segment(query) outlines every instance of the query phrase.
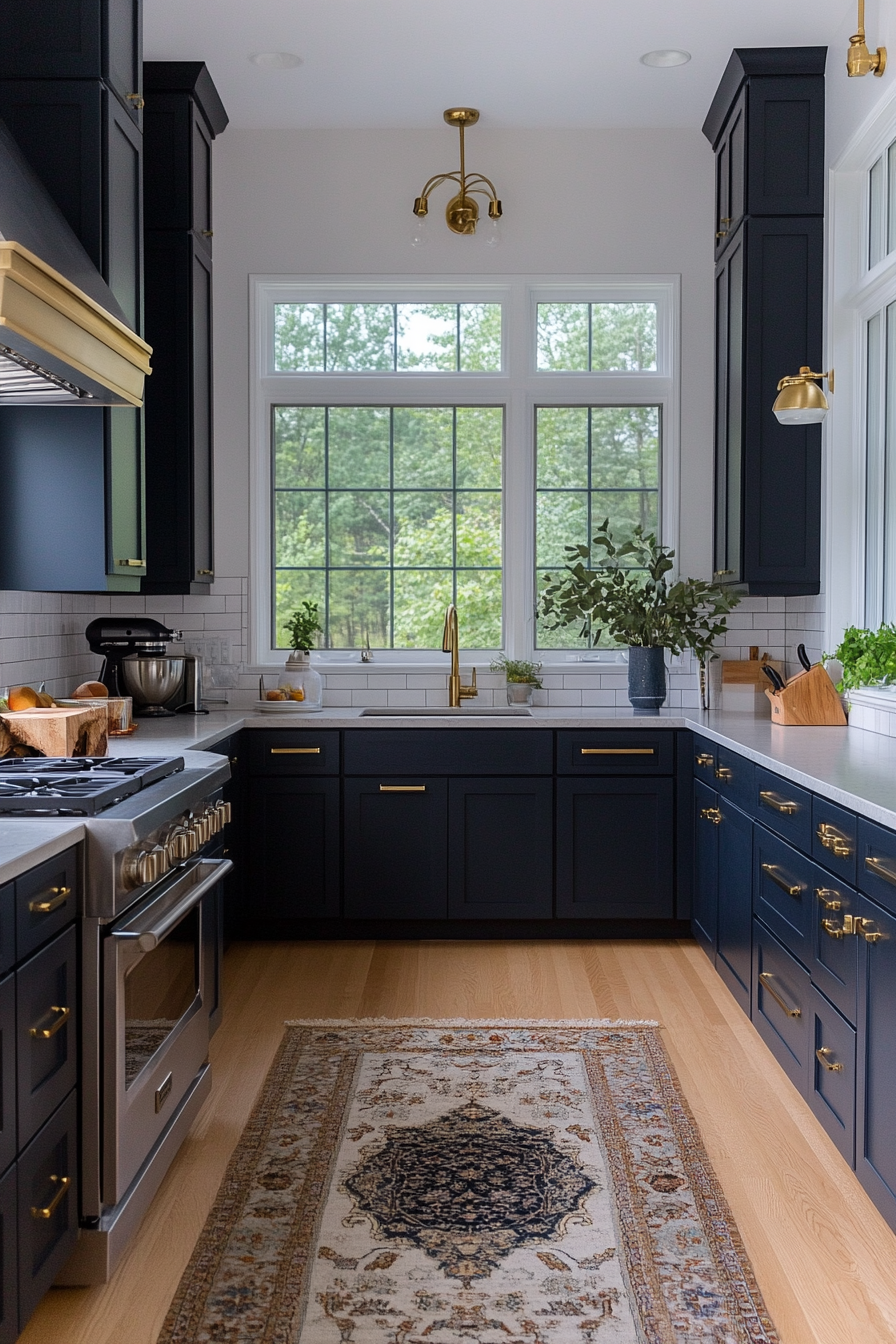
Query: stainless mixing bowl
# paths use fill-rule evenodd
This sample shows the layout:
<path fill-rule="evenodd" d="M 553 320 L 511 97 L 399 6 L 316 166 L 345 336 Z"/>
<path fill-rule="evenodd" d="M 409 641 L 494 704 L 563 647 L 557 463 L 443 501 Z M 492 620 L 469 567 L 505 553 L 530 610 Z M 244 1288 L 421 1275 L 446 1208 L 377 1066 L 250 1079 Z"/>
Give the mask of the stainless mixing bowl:
<path fill-rule="evenodd" d="M 142 657 L 137 656 L 124 658 L 120 665 L 127 691 L 131 694 L 137 707 L 135 712 L 142 716 L 163 716 L 171 714 L 164 706 L 183 685 L 185 669 L 185 658 L 176 656 Z"/>

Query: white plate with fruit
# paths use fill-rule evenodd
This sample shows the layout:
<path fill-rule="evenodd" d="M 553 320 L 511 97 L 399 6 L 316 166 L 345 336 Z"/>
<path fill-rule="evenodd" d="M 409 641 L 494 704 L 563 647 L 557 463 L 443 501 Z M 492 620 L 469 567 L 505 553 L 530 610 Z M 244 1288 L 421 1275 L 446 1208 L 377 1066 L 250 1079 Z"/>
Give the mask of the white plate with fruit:
<path fill-rule="evenodd" d="M 265 693 L 265 698 L 255 702 L 255 709 L 263 713 L 288 714 L 315 712 L 320 712 L 321 706 L 298 699 L 284 691 L 273 690 Z"/>

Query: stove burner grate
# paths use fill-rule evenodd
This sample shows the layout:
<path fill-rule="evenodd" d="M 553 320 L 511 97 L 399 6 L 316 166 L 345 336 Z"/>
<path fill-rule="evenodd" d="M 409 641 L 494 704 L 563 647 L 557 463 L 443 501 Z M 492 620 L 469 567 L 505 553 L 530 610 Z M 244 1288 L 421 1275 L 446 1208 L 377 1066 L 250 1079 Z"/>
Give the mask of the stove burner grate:
<path fill-rule="evenodd" d="M 95 815 L 153 783 L 184 768 L 183 757 L 145 757 L 19 758 L 0 758 L 0 812 L 77 815 Z"/>

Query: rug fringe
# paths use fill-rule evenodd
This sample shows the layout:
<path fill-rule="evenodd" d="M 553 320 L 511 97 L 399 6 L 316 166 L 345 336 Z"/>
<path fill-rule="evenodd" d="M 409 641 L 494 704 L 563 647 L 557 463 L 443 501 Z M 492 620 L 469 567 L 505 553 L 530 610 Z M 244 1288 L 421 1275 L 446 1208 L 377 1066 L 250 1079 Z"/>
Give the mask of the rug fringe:
<path fill-rule="evenodd" d="M 488 1018 L 483 1019 L 410 1017 L 393 1018 L 381 1017 L 363 1017 L 359 1018 L 305 1018 L 285 1020 L 284 1027 L 404 1027 L 475 1028 L 498 1027 L 507 1029 L 546 1028 L 568 1027 L 573 1028 L 630 1028 L 639 1027 L 656 1028 L 660 1026 L 659 1021 L 646 1019 L 573 1018 L 555 1019 L 522 1019 Z"/>

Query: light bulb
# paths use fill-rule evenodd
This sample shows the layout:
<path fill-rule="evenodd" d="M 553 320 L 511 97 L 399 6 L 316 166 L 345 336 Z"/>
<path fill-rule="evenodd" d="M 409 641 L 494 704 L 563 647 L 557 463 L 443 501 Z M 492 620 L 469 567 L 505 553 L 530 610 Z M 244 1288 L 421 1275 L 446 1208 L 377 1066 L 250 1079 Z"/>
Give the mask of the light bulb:
<path fill-rule="evenodd" d="M 410 237 L 410 243 L 413 248 L 418 249 L 422 248 L 428 245 L 430 237 L 430 231 L 428 225 L 426 216 L 419 216 L 415 214 L 413 217 L 413 222 Z"/>
<path fill-rule="evenodd" d="M 503 230 L 500 218 L 488 218 L 481 226 L 484 246 L 492 250 L 499 248 L 503 242 Z"/>

